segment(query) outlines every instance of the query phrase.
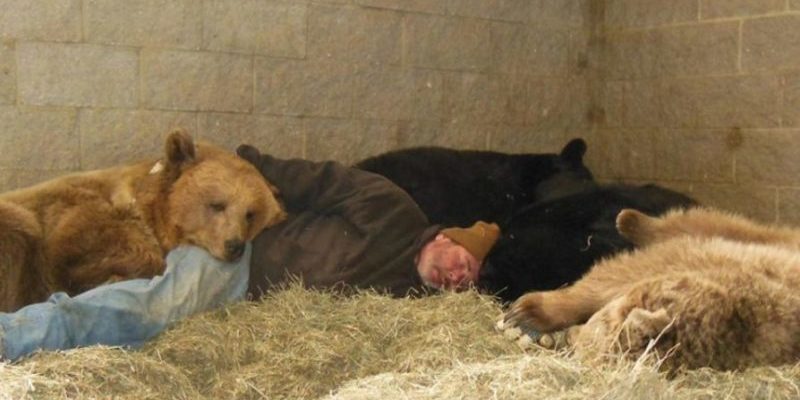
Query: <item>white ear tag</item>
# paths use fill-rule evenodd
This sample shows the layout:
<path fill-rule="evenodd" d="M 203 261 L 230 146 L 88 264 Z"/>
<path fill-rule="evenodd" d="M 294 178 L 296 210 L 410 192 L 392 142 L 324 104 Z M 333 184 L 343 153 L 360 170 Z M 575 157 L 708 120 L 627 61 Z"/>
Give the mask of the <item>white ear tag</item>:
<path fill-rule="evenodd" d="M 163 163 L 162 165 L 161 161 L 157 161 L 153 166 L 149 172 L 149 174 L 156 174 L 162 171 L 164 168 Z"/>

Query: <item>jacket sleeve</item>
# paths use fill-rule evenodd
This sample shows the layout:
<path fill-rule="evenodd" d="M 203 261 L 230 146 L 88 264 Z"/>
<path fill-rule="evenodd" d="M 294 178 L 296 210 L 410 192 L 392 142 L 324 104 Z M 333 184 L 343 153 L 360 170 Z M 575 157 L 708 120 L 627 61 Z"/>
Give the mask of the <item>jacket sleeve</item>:
<path fill-rule="evenodd" d="M 260 153 L 255 148 L 241 145 L 237 152 L 244 158 L 254 164 L 266 179 L 277 187 L 287 209 L 291 212 L 315 211 L 324 214 L 339 215 L 347 219 L 359 230 L 385 229 L 387 219 L 397 224 L 394 228 L 402 230 L 407 223 L 427 225 L 427 219 L 419 207 L 407 193 L 384 177 L 362 170 L 345 166 L 334 161 L 316 162 L 299 159 L 284 160 Z M 375 226 L 379 220 L 381 226 Z"/>

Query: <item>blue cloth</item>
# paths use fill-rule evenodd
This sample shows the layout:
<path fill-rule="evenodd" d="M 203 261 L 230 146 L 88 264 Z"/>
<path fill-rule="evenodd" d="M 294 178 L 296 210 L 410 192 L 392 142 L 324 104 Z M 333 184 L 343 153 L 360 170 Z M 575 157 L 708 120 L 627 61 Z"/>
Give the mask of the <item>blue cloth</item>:
<path fill-rule="evenodd" d="M 98 344 L 137 347 L 157 335 L 172 324 L 190 315 L 243 299 L 248 285 L 251 247 L 249 243 L 244 254 L 236 263 L 227 263 L 213 258 L 204 250 L 197 247 L 183 246 L 173 250 L 167 256 L 165 274 L 151 279 L 139 279 L 123 281 L 98 287 L 73 297 L 61 292 L 53 294 L 46 302 L 29 305 L 13 313 L 0 313 L 0 344 L 2 348 L 1 359 L 15 360 L 40 349 L 52 350 L 73 348 Z"/>

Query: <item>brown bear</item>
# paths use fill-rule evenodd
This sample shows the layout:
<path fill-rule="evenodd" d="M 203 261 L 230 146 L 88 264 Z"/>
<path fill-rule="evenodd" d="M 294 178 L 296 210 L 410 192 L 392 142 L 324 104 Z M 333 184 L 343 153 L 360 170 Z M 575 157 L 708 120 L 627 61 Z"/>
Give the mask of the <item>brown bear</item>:
<path fill-rule="evenodd" d="M 287 216 L 276 199 L 272 187 L 252 165 L 230 152 L 207 143 L 195 143 L 185 130 L 170 132 L 166 140 L 164 158 L 111 168 L 67 175 L 34 186 L 0 194 L 0 310 L 12 311 L 27 304 L 44 300 L 51 293 L 61 290 L 73 295 L 107 282 L 158 275 L 163 272 L 165 253 L 182 243 L 204 247 L 216 258 L 233 261 L 243 254 L 245 244 L 264 228 L 282 221 Z"/>
<path fill-rule="evenodd" d="M 727 370 L 759 365 L 771 365 L 798 362 L 800 355 L 800 230 L 760 225 L 744 218 L 708 209 L 696 208 L 686 211 L 676 210 L 660 218 L 653 218 L 635 210 L 625 209 L 617 216 L 617 226 L 621 234 L 642 248 L 600 262 L 572 286 L 552 291 L 527 294 L 514 303 L 506 317 L 507 322 L 541 332 L 550 332 L 570 327 L 566 337 L 578 354 L 592 358 L 612 353 L 623 353 L 635 358 L 649 351 L 663 359 L 663 366 L 669 369 L 710 367 Z"/>

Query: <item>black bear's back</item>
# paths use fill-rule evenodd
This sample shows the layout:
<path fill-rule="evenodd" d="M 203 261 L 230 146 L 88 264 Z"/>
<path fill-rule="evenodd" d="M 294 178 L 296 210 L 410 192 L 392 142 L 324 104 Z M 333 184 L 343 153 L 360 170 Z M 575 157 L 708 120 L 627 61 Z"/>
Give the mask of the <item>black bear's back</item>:
<path fill-rule="evenodd" d="M 418 147 L 393 151 L 358 162 L 355 167 L 385 176 L 406 191 L 417 202 L 432 224 L 439 224 L 447 226 L 469 226 L 478 219 L 502 224 L 520 207 L 545 197 L 548 193 L 563 189 L 578 182 L 591 182 L 592 175 L 582 162 L 586 144 L 580 139 L 576 139 L 567 144 L 561 154 L 509 154 L 489 151 L 471 150 L 459 150 L 437 147 Z M 550 179 L 554 184 L 539 186 Z"/>

